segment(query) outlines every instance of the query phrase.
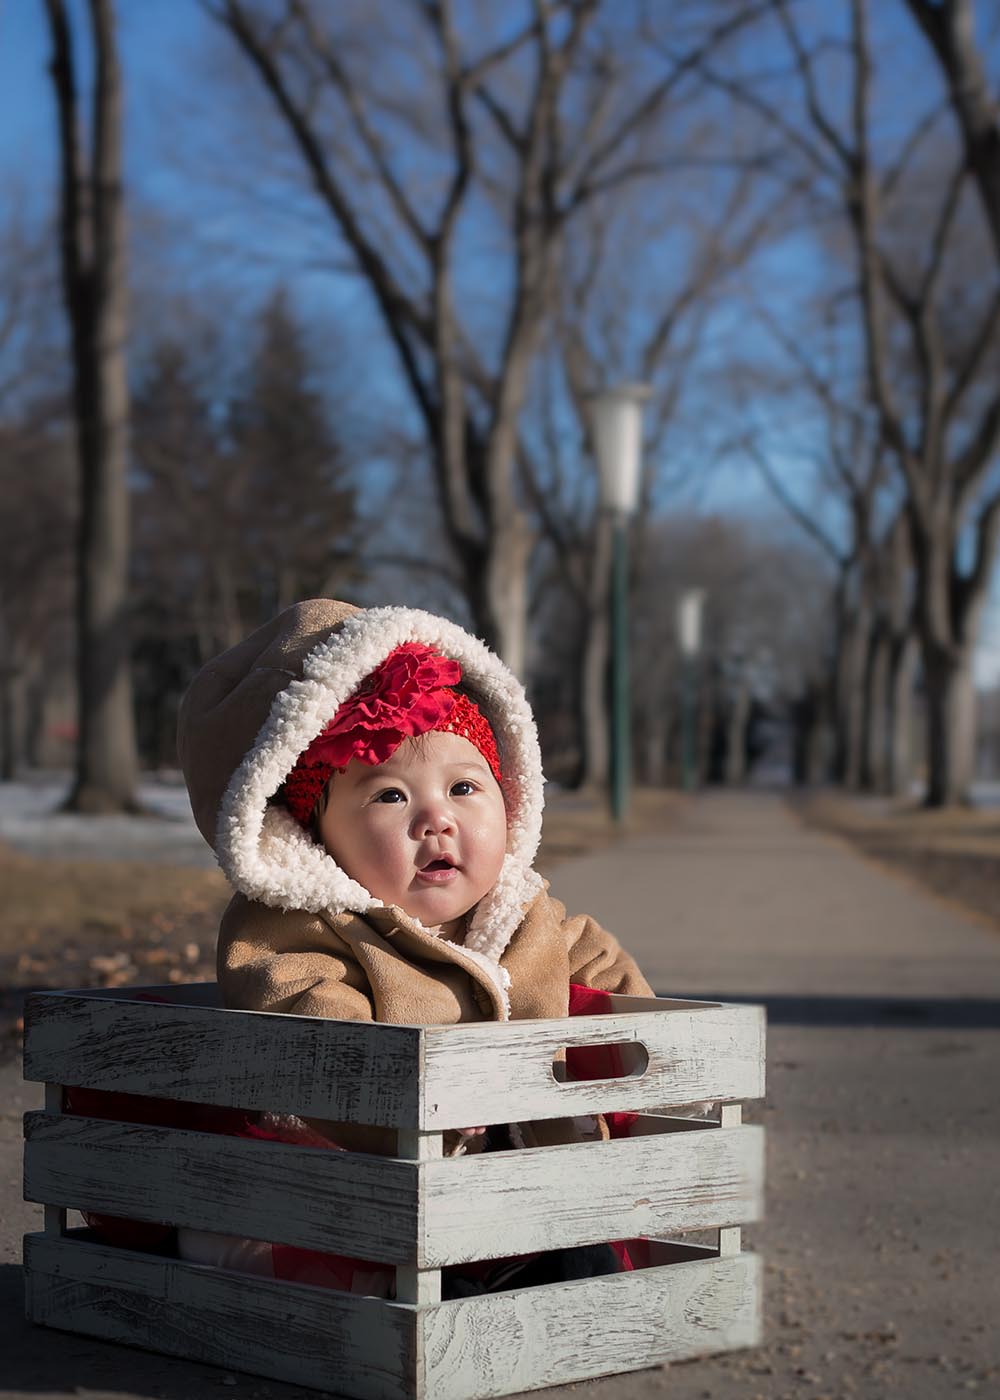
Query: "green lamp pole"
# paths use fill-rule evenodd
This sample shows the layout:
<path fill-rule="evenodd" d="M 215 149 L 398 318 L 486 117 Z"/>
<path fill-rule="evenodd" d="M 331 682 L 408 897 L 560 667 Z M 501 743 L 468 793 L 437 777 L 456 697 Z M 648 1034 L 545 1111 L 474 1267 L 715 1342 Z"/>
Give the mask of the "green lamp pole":
<path fill-rule="evenodd" d="M 702 616 L 706 590 L 694 588 L 683 592 L 678 600 L 676 621 L 678 646 L 681 658 L 681 764 L 683 788 L 687 791 L 694 791 L 698 785 L 697 737 L 698 697 L 698 660 L 701 647 Z"/>
<path fill-rule="evenodd" d="M 613 548 L 610 600 L 611 644 L 611 808 L 615 824 L 623 825 L 628 816 L 631 772 L 631 706 L 628 649 L 628 527 L 638 503 L 642 432 L 642 406 L 651 391 L 644 385 L 626 384 L 596 393 L 592 400 L 593 438 L 599 476 L 601 507 L 612 516 Z"/>

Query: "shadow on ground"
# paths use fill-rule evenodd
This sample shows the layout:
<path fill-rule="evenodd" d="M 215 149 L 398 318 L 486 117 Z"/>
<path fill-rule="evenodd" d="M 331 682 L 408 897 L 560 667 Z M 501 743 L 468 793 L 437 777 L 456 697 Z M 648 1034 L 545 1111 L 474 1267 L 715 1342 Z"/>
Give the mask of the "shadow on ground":
<path fill-rule="evenodd" d="M 1000 1029 L 1000 999 L 928 998 L 869 996 L 827 996 L 784 994 L 747 995 L 700 991 L 689 993 L 672 988 L 669 993 L 660 992 L 656 995 L 678 998 L 690 997 L 696 1000 L 765 1005 L 769 1024 L 807 1027 L 861 1027 L 887 1029 Z"/>
<path fill-rule="evenodd" d="M 216 1400 L 228 1391 L 250 1400 L 316 1400 L 328 1392 L 318 1392 L 123 1346 L 29 1324 L 24 1317 L 22 1268 L 17 1264 L 0 1264 L 0 1316 L 4 1324 L 3 1362 L 0 1371 L 0 1396 L 107 1394 L 161 1398 L 167 1400 Z"/>

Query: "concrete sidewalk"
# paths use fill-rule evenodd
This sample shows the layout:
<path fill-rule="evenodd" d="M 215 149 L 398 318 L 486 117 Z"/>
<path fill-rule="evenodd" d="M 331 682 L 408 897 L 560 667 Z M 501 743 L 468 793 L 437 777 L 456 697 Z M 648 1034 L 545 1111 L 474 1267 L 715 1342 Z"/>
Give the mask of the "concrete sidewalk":
<path fill-rule="evenodd" d="M 558 867 L 552 885 L 571 910 L 591 912 L 619 934 L 661 993 L 761 999 L 770 1007 L 768 1099 L 747 1114 L 769 1128 L 768 1218 L 746 1236 L 767 1258 L 767 1343 L 760 1351 L 573 1386 L 590 1400 L 738 1400 L 882 1400 L 937 1400 L 954 1393 L 1000 1394 L 1000 1293 L 995 1256 L 1000 1209 L 1000 935 L 863 860 L 841 843 L 803 828 L 781 800 L 767 795 L 712 796 L 692 801 L 667 835 L 632 837 L 613 849 Z M 313 1393 L 23 1326 L 20 1320 L 19 1236 L 38 1225 L 40 1210 L 19 1203 L 20 1112 L 39 1098 L 7 1068 L 0 1073 L 3 1106 L 0 1140 L 0 1317 L 14 1321 L 0 1372 L 0 1396 L 37 1400 L 71 1394 L 95 1397 L 167 1396 L 179 1400 L 229 1393 L 294 1400 Z"/>
<path fill-rule="evenodd" d="M 658 993 L 760 999 L 770 1008 L 767 1102 L 747 1114 L 769 1131 L 767 1220 L 745 1235 L 767 1258 L 767 1345 L 759 1352 L 672 1368 L 662 1376 L 604 1383 L 601 1400 L 669 1393 L 671 1400 L 903 1396 L 904 1400 L 938 1400 L 954 1392 L 1000 1394 L 1000 1290 L 996 1252 L 1000 1215 L 1000 933 L 857 855 L 846 843 L 805 828 L 783 801 L 765 795 L 710 795 L 688 806 L 669 835 L 635 838 L 619 848 L 557 869 L 551 887 L 570 906 L 605 920 L 640 961 Z"/>

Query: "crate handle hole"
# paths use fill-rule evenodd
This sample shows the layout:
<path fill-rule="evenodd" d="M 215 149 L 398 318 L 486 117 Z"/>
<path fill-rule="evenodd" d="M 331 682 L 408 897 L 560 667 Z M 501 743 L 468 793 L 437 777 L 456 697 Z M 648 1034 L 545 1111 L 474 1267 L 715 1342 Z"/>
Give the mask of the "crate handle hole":
<path fill-rule="evenodd" d="M 644 1044 L 638 1040 L 609 1044 L 596 1044 L 566 1045 L 556 1052 L 551 1067 L 552 1076 L 559 1083 L 575 1084 L 620 1079 L 640 1079 L 649 1067 L 649 1054 Z"/>

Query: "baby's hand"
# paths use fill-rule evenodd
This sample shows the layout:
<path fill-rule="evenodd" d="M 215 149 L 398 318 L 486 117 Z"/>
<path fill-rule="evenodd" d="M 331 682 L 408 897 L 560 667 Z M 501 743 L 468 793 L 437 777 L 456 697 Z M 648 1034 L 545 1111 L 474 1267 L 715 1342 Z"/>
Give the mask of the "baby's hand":
<path fill-rule="evenodd" d="M 443 1156 L 448 1157 L 461 1156 L 471 1149 L 471 1140 L 484 1137 L 486 1130 L 485 1126 L 446 1130 L 443 1140 Z"/>

